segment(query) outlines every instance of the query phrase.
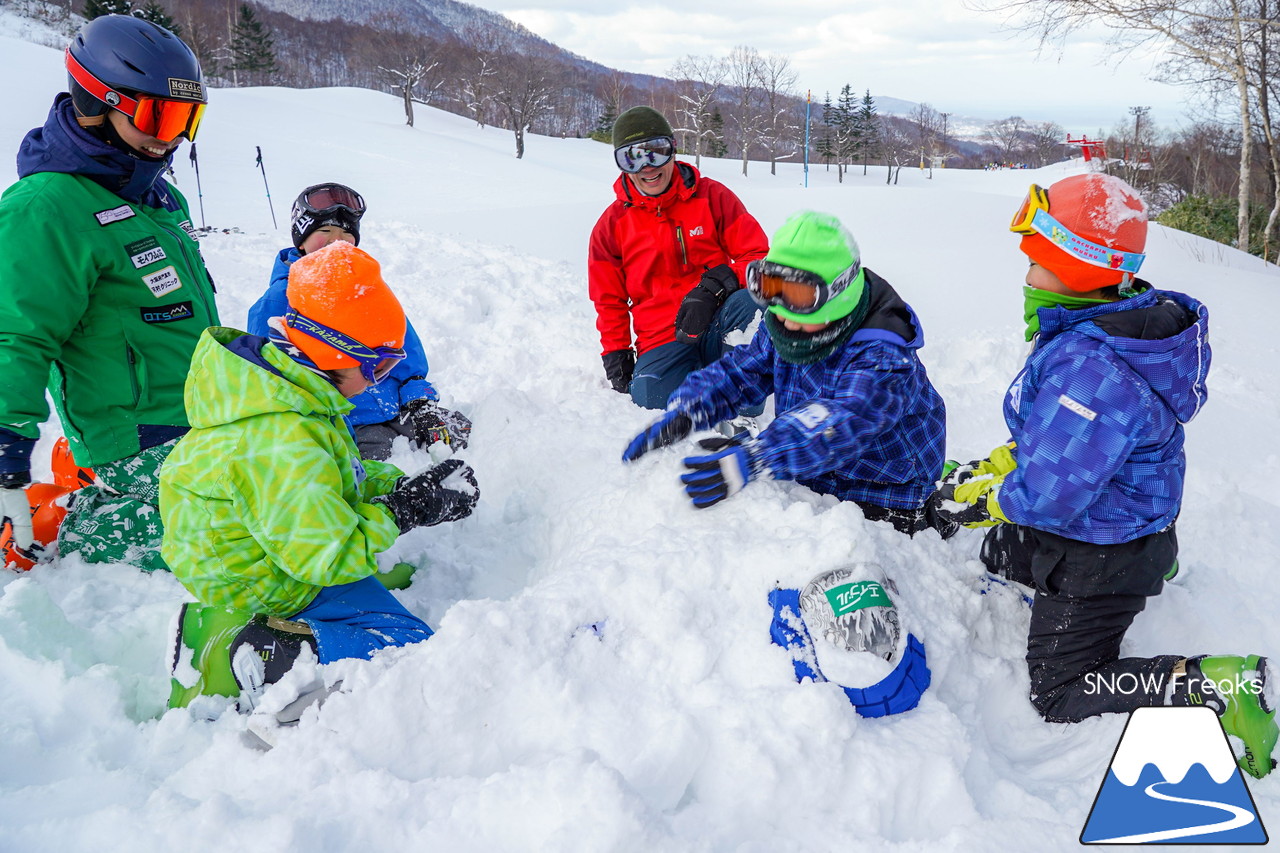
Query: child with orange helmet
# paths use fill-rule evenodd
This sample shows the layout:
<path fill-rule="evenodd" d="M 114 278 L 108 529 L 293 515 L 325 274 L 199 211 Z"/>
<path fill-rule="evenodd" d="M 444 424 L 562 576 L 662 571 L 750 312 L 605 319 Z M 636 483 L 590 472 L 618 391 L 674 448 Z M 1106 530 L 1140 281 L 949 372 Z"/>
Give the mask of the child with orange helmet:
<path fill-rule="evenodd" d="M 252 708 L 265 685 L 278 681 L 306 649 L 323 664 L 348 657 L 368 657 L 381 648 L 426 640 L 432 632 L 422 620 L 407 611 L 377 580 L 375 556 L 412 528 L 466 518 L 479 497 L 471 469 L 455 457 L 412 477 L 387 463 L 361 459 L 352 433 L 342 416 L 353 407 L 349 399 L 381 381 L 404 356 L 405 316 L 374 258 L 347 242 L 336 242 L 295 262 L 289 276 L 287 313 L 273 321 L 268 338 L 216 326 L 205 331 L 196 351 L 184 394 L 192 429 L 178 444 L 161 471 L 160 505 L 167 528 L 162 551 L 175 576 L 198 601 L 184 606 L 174 647 L 171 707 L 185 706 L 202 696 L 229 696 Z"/>
<path fill-rule="evenodd" d="M 1136 276 L 1145 258 L 1148 213 L 1137 192 L 1122 180 L 1102 173 L 1068 177 L 1045 189 L 1034 184 L 1010 224 L 1030 262 L 1023 289 L 1028 338 L 1034 347 L 1005 397 L 1004 414 L 1013 439 L 988 457 L 952 470 L 931 500 L 937 513 L 967 527 L 988 527 L 980 557 L 990 573 L 1034 588 L 1027 655 L 1033 704 L 1046 720 L 1064 722 L 1146 706 L 1203 704 L 1215 708 L 1226 731 L 1245 743 L 1241 767 L 1259 778 L 1273 769 L 1272 754 L 1279 733 L 1266 697 L 1267 659 L 1258 655 L 1121 657 L 1121 643 L 1134 618 L 1177 570 L 1176 520 L 1180 511 L 1185 472 L 1184 427 L 1204 406 L 1210 357 L 1206 306 L 1184 294 L 1158 290 Z"/>

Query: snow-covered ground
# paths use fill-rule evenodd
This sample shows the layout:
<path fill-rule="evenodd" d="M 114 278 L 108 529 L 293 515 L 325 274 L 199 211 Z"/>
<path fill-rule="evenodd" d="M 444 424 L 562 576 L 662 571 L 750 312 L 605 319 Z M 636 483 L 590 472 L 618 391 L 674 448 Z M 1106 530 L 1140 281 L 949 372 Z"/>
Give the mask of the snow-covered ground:
<path fill-rule="evenodd" d="M 361 90 L 215 90 L 198 145 L 207 224 L 238 231 L 202 239 L 225 324 L 241 325 L 287 235 L 288 204 L 303 186 L 332 178 L 357 187 L 370 203 L 361 245 L 379 259 L 427 345 L 433 382 L 476 426 L 469 451 L 483 494 L 471 519 L 403 536 L 390 556 L 426 562 L 403 601 L 439 631 L 430 642 L 347 665 L 347 687 L 266 754 L 243 745 L 244 719 L 231 712 L 211 724 L 166 709 L 168 627 L 186 593 L 170 576 L 67 560 L 21 575 L 0 571 L 0 846 L 4 851 L 421 850 L 490 851 L 1072 850 L 1126 720 L 1119 715 L 1068 726 L 1043 724 L 1028 703 L 1023 651 L 1028 613 L 1014 595 L 977 595 L 979 534 L 909 540 L 793 483 L 759 482 L 711 511 L 691 510 L 677 482 L 679 451 L 656 452 L 630 467 L 618 462 L 624 443 L 652 417 L 606 387 L 585 274 L 586 238 L 617 176 L 606 145 L 531 136 L 524 160 L 514 159 L 512 134 L 423 107 L 408 129 L 396 97 Z M 1126 641 L 1126 653 L 1280 652 L 1274 573 L 1280 538 L 1277 520 L 1280 272 L 1256 259 L 1181 233 L 1154 226 L 1145 275 L 1163 288 L 1192 292 L 1210 305 L 1214 358 L 1210 404 L 1188 430 L 1189 481 L 1179 530 L 1185 579 L 1148 604 Z M 1006 439 L 1000 399 L 1023 357 L 1020 286 L 1026 265 L 1005 225 L 1029 182 L 1048 183 L 1079 168 L 1069 164 L 1035 172 L 902 171 L 899 186 L 886 186 L 883 167 L 845 179 L 815 167 L 806 190 L 800 165 L 768 166 L 703 160 L 704 171 L 736 190 L 770 233 L 801 207 L 837 213 L 860 239 L 865 259 L 916 307 L 927 332 L 923 358 L 949 409 L 949 456 L 971 459 Z M 934 681 L 917 710 L 885 720 L 860 719 L 835 685 L 795 684 L 788 655 L 769 641 L 767 593 L 851 560 L 876 561 L 897 579 L 902 604 L 926 644 Z M 0 70 L 10 82 L 0 120 L 0 151 L 13 152 L 65 81 L 58 51 L 0 37 Z M 1263 819 L 1280 822 L 1280 774 L 1250 784 Z M 196 183 L 184 146 L 176 160 L 177 180 L 201 222 Z M 279 228 L 273 228 L 254 146 L 262 147 Z M 36 462 L 47 470 L 48 429 Z"/>

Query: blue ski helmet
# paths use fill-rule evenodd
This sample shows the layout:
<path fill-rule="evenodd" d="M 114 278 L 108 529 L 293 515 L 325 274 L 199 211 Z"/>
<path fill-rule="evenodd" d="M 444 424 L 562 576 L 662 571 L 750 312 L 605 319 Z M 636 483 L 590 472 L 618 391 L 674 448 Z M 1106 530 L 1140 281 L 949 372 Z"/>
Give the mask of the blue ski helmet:
<path fill-rule="evenodd" d="M 109 88 L 133 95 L 149 95 L 157 98 L 207 102 L 207 95 L 199 62 L 192 50 L 170 31 L 151 22 L 127 15 L 103 15 L 86 23 L 79 31 L 67 49 L 68 56 Z M 109 100 L 115 92 L 107 91 L 105 100 L 91 93 L 68 74 L 68 85 L 77 115 L 84 117 L 102 116 L 114 106 Z"/>

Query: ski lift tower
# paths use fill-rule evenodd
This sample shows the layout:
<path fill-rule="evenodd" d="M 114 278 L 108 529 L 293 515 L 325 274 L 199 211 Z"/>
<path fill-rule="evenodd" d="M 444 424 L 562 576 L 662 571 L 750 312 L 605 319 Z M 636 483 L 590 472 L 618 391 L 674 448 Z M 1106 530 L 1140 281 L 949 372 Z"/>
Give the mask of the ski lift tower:
<path fill-rule="evenodd" d="M 1080 146 L 1084 162 L 1090 169 L 1099 170 L 1103 168 L 1106 158 L 1104 143 L 1098 140 L 1088 140 L 1087 135 L 1083 135 L 1078 139 L 1072 139 L 1068 133 L 1066 144 Z"/>

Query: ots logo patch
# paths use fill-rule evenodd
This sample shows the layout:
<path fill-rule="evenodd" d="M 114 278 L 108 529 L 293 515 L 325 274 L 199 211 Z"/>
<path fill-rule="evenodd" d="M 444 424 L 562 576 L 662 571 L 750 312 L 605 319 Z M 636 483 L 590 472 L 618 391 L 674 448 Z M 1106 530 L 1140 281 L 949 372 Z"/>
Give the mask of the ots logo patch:
<path fill-rule="evenodd" d="M 161 324 L 194 318 L 193 306 L 191 300 L 177 303 L 151 308 L 144 308 L 140 309 L 142 321 L 149 324 Z"/>
<path fill-rule="evenodd" d="M 1206 844 L 1263 845 L 1269 840 L 1216 713 L 1208 706 L 1139 708 L 1131 714 L 1080 837 L 1081 844 Z"/>

